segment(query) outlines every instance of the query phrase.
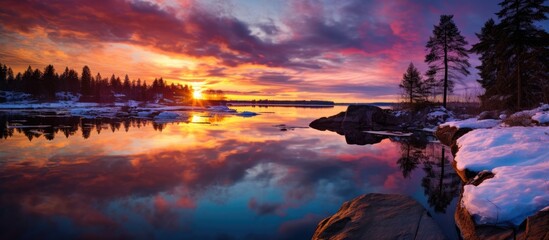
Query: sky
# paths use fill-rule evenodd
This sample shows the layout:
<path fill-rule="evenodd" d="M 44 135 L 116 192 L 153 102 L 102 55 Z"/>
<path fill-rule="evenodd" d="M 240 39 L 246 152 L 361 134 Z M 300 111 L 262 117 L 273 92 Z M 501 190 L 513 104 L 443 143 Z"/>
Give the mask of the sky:
<path fill-rule="evenodd" d="M 3 0 L 0 12 L 0 62 L 9 66 L 17 72 L 23 71 L 29 66 L 42 69 L 52 63 L 60 73 L 66 66 L 81 72 L 83 65 L 89 66 L 94 76 L 99 71 L 104 78 L 113 74 L 123 77 L 127 73 L 131 79 L 147 80 L 149 84 L 156 78 L 162 77 L 169 82 L 187 84 L 198 90 L 214 89 L 224 91 L 229 99 L 279 99 L 332 100 L 338 102 L 352 102 L 397 101 L 400 95 L 398 85 L 407 66 L 411 61 L 424 73 L 427 67 L 424 61 L 426 43 L 441 14 L 453 14 L 455 23 L 470 44 L 478 42 L 475 34 L 489 18 L 497 18 L 494 13 L 499 10 L 498 0 L 459 0 L 454 1 L 424 0 L 279 0 L 98 0 L 94 1 L 74 0 L 43 1 L 38 0 Z M 460 80 L 455 89 L 462 93 L 479 91 L 475 72 L 472 68 L 473 74 Z M 473 66 L 479 65 L 477 57 L 472 55 L 470 61 Z M 549 29 L 549 23 L 537 23 L 545 29 Z"/>

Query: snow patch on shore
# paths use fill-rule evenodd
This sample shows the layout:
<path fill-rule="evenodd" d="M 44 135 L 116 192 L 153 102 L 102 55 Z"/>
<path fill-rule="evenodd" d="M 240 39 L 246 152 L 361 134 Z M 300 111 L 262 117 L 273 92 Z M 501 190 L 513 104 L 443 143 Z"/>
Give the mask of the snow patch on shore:
<path fill-rule="evenodd" d="M 462 202 L 478 224 L 515 225 L 519 225 L 529 216 L 549 206 L 549 162 L 546 158 L 545 161 L 540 161 L 535 164 L 519 166 L 507 166 L 495 168 L 492 172 L 495 174 L 494 178 L 488 179 L 478 186 L 470 185 L 465 185 Z"/>
<path fill-rule="evenodd" d="M 527 217 L 544 208 L 549 206 L 549 152 L 547 148 L 549 144 L 549 127 L 510 127 L 508 128 L 480 129 L 471 131 L 457 140 L 459 150 L 455 155 L 456 167 L 460 170 L 466 169 L 478 172 L 488 170 L 495 174 L 495 178 L 487 179 L 478 186 L 468 185 L 464 186 L 463 203 L 467 210 L 471 213 L 478 224 L 487 224 L 506 225 L 511 224 L 518 225 Z"/>
<path fill-rule="evenodd" d="M 470 118 L 465 120 L 457 121 L 452 121 L 439 125 L 439 127 L 447 127 L 445 126 L 460 128 L 469 128 L 473 129 L 490 128 L 495 127 L 501 124 L 501 120 L 493 119 L 487 119 L 479 120 L 476 118 Z"/>
<path fill-rule="evenodd" d="M 547 112 L 539 112 L 535 113 L 532 117 L 532 120 L 534 120 L 540 123 L 540 124 L 544 124 L 549 123 L 549 111 L 545 111 Z"/>
<path fill-rule="evenodd" d="M 474 130 L 466 134 L 457 140 L 459 150 L 456 154 L 455 158 L 458 170 L 463 170 L 468 169 L 474 171 L 488 170 L 502 166 L 531 164 L 532 161 L 549 160 L 549 152 L 547 146 L 549 146 L 549 128 L 545 127 L 510 127 L 508 128 L 486 129 L 480 129 Z"/>
<path fill-rule="evenodd" d="M 182 115 L 178 113 L 174 112 L 162 112 L 156 116 L 155 119 L 165 120 L 176 119 L 180 118 Z"/>

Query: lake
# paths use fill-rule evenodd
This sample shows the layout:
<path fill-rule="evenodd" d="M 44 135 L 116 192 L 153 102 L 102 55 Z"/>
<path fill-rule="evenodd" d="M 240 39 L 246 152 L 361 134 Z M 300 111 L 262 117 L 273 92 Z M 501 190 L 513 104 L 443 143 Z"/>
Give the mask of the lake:
<path fill-rule="evenodd" d="M 245 118 L 240 116 L 202 112 L 189 112 L 187 122 L 162 124 L 143 120 L 121 121 L 72 118 L 57 118 L 49 122 L 41 118 L 28 118 L 1 113 L 0 148 L 0 238 L 53 239 L 69 238 L 196 239 L 310 239 L 319 221 L 335 213 L 344 202 L 366 193 L 396 193 L 409 195 L 425 206 L 450 239 L 457 239 L 457 234 L 453 215 L 461 184 L 450 164 L 451 154 L 431 137 L 397 138 L 378 138 L 365 146 L 363 132 L 346 137 L 333 132 L 313 130 L 307 126 L 314 119 L 344 111 L 346 107 L 338 106 L 331 108 L 255 107 L 233 107 L 240 111 L 254 111 L 261 115 Z M 25 127 L 31 123 L 37 125 L 49 125 L 38 128 Z M 15 128 L 5 125 L 19 123 L 21 127 Z M 57 123 L 50 127 L 52 121 Z"/>

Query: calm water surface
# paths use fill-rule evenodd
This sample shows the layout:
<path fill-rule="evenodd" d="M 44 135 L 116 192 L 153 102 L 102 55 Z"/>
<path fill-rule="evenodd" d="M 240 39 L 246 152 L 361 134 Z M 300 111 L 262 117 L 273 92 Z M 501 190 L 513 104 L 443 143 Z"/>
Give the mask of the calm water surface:
<path fill-rule="evenodd" d="M 405 194 L 411 196 L 425 206 L 450 238 L 457 238 L 453 216 L 459 190 L 459 179 L 447 162 L 451 156 L 441 146 L 426 139 L 383 139 L 379 143 L 366 145 L 347 144 L 360 142 L 361 135 L 346 138 L 333 132 L 318 131 L 307 127 L 312 120 L 344 111 L 345 107 L 319 109 L 272 107 L 267 108 L 237 107 L 240 112 L 246 110 L 262 113 L 250 118 L 227 115 L 214 115 L 198 112 L 189 114 L 188 122 L 163 125 L 145 121 L 108 122 L 95 120 L 61 119 L 55 128 L 38 129 L 28 128 L 14 129 L 5 127 L 6 123 L 12 124 L 22 120 L 4 116 L 0 118 L 3 125 L 0 142 L 0 239 L 114 238 L 159 239 L 173 238 L 184 239 L 309 239 L 319 221 L 337 211 L 342 203 L 362 194 L 373 192 Z M 37 123 L 37 119 L 19 124 Z"/>

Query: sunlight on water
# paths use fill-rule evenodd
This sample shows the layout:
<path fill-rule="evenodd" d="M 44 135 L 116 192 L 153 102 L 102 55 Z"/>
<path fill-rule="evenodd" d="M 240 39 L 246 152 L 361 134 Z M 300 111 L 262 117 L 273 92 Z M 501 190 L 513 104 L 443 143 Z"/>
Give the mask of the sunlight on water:
<path fill-rule="evenodd" d="M 448 163 L 440 164 L 441 145 L 426 142 L 416 143 L 405 140 L 383 139 L 372 145 L 352 145 L 360 136 L 342 136 L 335 133 L 306 128 L 311 120 L 345 111 L 345 107 L 325 108 L 238 107 L 238 111 L 253 111 L 261 115 L 248 118 L 223 113 L 201 112 L 183 113 L 190 118 L 184 122 L 163 124 L 135 119 L 131 121 L 91 120 L 68 122 L 37 131 L 23 128 L 4 129 L 0 147 L 0 183 L 2 214 L 2 224 L 10 224 L 14 232 L 26 232 L 30 238 L 88 237 L 95 238 L 107 237 L 208 239 L 229 238 L 274 239 L 306 239 L 310 237 L 319 221 L 337 211 L 342 203 L 362 194 L 371 192 L 398 193 L 412 196 L 429 209 L 435 219 L 443 223 L 449 236 L 453 237 L 453 210 L 459 182 Z"/>

